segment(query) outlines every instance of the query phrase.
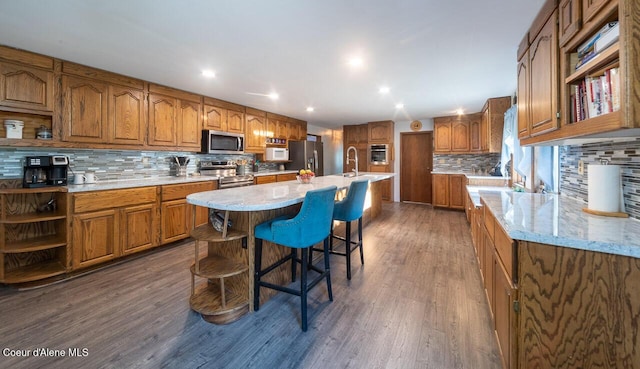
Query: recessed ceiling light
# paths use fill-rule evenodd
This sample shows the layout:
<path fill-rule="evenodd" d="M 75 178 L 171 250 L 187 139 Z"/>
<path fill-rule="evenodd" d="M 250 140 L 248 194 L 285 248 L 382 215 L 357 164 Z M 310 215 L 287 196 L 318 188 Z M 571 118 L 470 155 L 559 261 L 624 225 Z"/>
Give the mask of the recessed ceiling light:
<path fill-rule="evenodd" d="M 456 111 L 457 116 L 458 115 L 462 115 L 464 114 L 464 110 L 462 108 L 458 108 Z"/>
<path fill-rule="evenodd" d="M 357 68 L 363 66 L 364 62 L 362 58 L 358 57 L 353 57 L 349 59 L 348 64 L 349 66 Z"/>
<path fill-rule="evenodd" d="M 203 70 L 202 73 L 203 76 L 209 78 L 215 78 L 216 74 L 213 70 Z"/>
<path fill-rule="evenodd" d="M 277 93 L 273 92 L 267 95 L 270 99 L 275 100 L 276 100 L 280 97 L 279 96 Z"/>
<path fill-rule="evenodd" d="M 404 108 L 404 104 L 402 103 L 397 103 L 395 106 L 396 109 L 400 109 Z"/>
<path fill-rule="evenodd" d="M 390 88 L 386 86 L 383 86 L 379 88 L 379 93 L 384 94 L 386 94 L 390 92 Z"/>
<path fill-rule="evenodd" d="M 312 106 L 306 108 L 307 113 L 308 112 L 313 112 L 315 110 L 314 107 L 310 107 Z"/>

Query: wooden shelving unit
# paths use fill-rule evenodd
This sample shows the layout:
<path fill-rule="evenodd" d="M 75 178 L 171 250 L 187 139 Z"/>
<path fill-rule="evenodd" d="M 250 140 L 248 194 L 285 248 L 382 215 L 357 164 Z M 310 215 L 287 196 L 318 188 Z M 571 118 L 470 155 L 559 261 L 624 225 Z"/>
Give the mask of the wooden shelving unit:
<path fill-rule="evenodd" d="M 63 187 L 53 187 L 28 189 L 15 187 L 20 184 L 20 180 L 10 180 L 1 182 L 0 195 L 0 250 L 0 283 L 12 284 L 30 282 L 40 280 L 66 273 L 69 265 L 68 256 L 67 223 L 67 189 Z M 40 207 L 51 199 L 55 200 L 56 208 L 51 211 L 40 211 Z"/>
<path fill-rule="evenodd" d="M 239 240 L 246 242 L 247 233 L 236 230 L 227 230 L 226 226 L 229 218 L 228 210 L 225 214 L 224 232 L 217 232 L 209 222 L 192 230 L 190 234 L 195 240 L 195 261 L 190 269 L 192 274 L 190 305 L 193 310 L 201 314 L 205 321 L 216 324 L 226 324 L 237 320 L 249 311 L 249 304 L 247 291 L 242 288 L 238 288 L 233 277 L 243 278 L 243 274 L 249 272 L 249 266 L 245 263 L 236 261 L 230 258 L 210 253 L 204 258 L 200 259 L 200 244 L 205 241 L 209 246 Z M 207 285 L 196 286 L 196 277 L 207 278 Z"/>

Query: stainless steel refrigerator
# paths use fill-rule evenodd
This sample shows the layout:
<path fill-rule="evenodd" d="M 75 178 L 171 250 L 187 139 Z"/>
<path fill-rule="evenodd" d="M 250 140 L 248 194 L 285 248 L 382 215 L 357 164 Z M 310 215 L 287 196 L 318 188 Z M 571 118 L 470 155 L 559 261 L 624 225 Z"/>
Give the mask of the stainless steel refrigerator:
<path fill-rule="evenodd" d="M 324 175 L 323 162 L 323 147 L 322 142 L 312 141 L 289 141 L 289 160 L 292 160 L 288 165 L 288 169 L 293 170 L 310 169 L 314 172 L 316 176 L 320 176 Z"/>

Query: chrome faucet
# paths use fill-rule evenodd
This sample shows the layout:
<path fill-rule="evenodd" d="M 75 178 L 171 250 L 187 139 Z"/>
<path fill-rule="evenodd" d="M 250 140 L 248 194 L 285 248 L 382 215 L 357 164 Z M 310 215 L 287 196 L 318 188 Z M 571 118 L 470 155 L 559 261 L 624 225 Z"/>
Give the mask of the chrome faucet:
<path fill-rule="evenodd" d="M 347 164 L 350 162 L 355 162 L 355 167 L 353 170 L 355 173 L 356 178 L 358 175 L 358 156 L 357 149 L 353 146 L 349 146 L 347 149 L 346 158 Z M 349 154 L 349 153 L 352 149 L 354 152 L 354 159 L 350 159 Z"/>

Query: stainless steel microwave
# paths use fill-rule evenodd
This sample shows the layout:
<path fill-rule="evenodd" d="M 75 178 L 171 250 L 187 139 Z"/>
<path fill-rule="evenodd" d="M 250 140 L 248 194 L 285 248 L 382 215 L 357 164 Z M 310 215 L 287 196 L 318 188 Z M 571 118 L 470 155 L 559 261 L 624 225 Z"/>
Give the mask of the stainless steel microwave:
<path fill-rule="evenodd" d="M 202 142 L 201 153 L 217 154 L 215 153 L 224 154 L 243 154 L 244 152 L 245 139 L 244 134 L 231 133 L 227 132 L 208 130 L 202 130 Z"/>

